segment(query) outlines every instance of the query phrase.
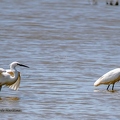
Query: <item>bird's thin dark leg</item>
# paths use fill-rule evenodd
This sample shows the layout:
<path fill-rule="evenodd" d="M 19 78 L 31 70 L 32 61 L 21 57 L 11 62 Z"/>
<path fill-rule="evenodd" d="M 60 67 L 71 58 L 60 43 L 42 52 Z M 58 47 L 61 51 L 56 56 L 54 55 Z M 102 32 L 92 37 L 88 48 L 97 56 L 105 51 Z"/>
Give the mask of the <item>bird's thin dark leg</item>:
<path fill-rule="evenodd" d="M 1 85 L 0 88 L 0 92 L 2 88 L 2 87 Z"/>
<path fill-rule="evenodd" d="M 107 91 L 108 89 L 110 85 L 110 83 L 107 88 Z"/>
<path fill-rule="evenodd" d="M 114 88 L 114 86 L 115 82 L 112 87 L 112 91 Z"/>

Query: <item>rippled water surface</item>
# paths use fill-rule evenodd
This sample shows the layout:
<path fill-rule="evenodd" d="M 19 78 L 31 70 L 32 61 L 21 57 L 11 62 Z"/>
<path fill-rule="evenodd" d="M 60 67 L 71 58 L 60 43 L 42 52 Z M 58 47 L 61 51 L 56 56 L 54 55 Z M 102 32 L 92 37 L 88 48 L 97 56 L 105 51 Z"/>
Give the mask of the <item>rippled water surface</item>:
<path fill-rule="evenodd" d="M 105 73 L 115 68 L 120 67 L 120 14 L 119 16 L 120 6 L 107 6 L 104 0 L 99 1 L 97 5 L 91 5 L 88 1 L 76 0 L 28 0 L 30 1 L 22 0 L 5 0 L 0 2 L 0 67 L 7 69 L 9 68 L 9 64 L 14 61 L 18 61 L 29 66 L 29 68 L 16 67 L 21 72 L 22 78 L 19 90 L 15 91 L 11 90 L 7 87 L 3 87 L 0 93 L 0 112 L 1 120 L 9 119 L 10 120 L 22 119 L 27 120 L 99 120 L 120 120 L 119 106 L 120 102 L 120 83 L 115 83 L 115 91 L 111 92 L 106 90 L 107 86 L 103 85 L 96 88 L 93 85 L 96 80 Z"/>

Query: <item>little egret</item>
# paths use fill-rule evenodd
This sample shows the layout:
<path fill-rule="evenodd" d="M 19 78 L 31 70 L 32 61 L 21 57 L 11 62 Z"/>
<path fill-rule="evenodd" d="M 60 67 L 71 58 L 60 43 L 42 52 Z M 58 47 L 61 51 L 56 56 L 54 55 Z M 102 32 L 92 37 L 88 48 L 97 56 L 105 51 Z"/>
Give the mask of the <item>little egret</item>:
<path fill-rule="evenodd" d="M 114 69 L 108 72 L 98 79 L 94 84 L 94 86 L 98 86 L 102 84 L 108 85 L 107 89 L 107 91 L 109 87 L 112 83 L 112 91 L 114 88 L 114 84 L 119 81 L 120 81 L 120 68 L 115 68 L 117 69 Z"/>
<path fill-rule="evenodd" d="M 5 70 L 2 68 L 0 68 L 0 91 L 3 85 L 7 86 L 12 89 L 14 90 L 18 90 L 20 83 L 21 78 L 19 70 L 18 72 L 15 67 L 18 65 L 19 66 L 21 66 L 29 68 L 28 66 L 21 64 L 18 62 L 12 62 L 10 65 L 10 69 L 9 70 Z"/>

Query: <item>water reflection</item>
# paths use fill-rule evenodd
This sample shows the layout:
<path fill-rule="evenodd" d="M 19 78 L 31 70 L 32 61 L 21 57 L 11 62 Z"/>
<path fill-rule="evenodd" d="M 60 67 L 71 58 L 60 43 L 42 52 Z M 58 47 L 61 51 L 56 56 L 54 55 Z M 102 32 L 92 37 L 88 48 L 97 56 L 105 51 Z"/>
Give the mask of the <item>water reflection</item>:
<path fill-rule="evenodd" d="M 21 99 L 18 97 L 0 97 L 0 100 L 5 101 L 19 101 Z"/>
<path fill-rule="evenodd" d="M 105 93 L 109 93 L 107 92 L 115 93 L 120 91 L 118 90 L 103 90 L 95 89 L 94 92 L 98 92 L 102 93 L 100 92 Z"/>
<path fill-rule="evenodd" d="M 6 100 L 19 101 L 21 99 L 18 97 L 6 97 Z"/>

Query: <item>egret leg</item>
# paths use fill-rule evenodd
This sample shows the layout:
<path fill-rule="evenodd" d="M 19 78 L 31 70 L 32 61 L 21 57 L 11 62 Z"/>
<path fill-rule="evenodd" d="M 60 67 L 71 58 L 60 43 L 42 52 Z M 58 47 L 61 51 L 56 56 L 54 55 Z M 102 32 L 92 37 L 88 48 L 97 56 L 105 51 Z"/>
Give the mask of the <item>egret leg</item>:
<path fill-rule="evenodd" d="M 0 88 L 0 92 L 2 88 L 2 87 L 1 85 Z"/>
<path fill-rule="evenodd" d="M 110 83 L 107 88 L 107 91 L 108 89 L 110 85 Z"/>
<path fill-rule="evenodd" d="M 114 85 L 113 83 L 112 90 L 114 89 Z"/>

